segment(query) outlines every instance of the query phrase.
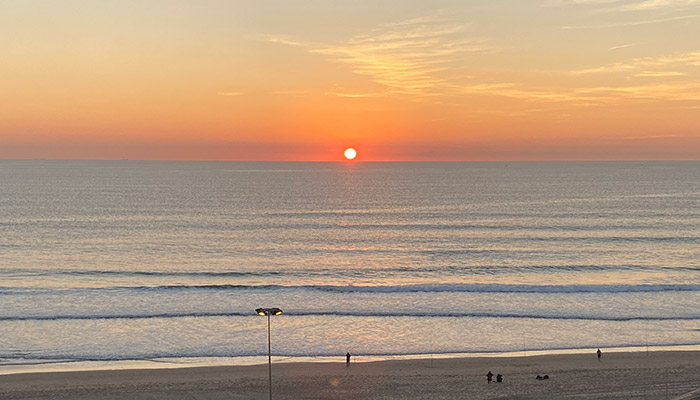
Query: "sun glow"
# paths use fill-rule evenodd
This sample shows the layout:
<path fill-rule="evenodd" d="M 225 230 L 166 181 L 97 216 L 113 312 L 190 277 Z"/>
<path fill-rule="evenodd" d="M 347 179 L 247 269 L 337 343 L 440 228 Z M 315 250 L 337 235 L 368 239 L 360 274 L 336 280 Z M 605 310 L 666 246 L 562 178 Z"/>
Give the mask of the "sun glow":
<path fill-rule="evenodd" d="M 345 148 L 344 155 L 347 160 L 351 160 L 355 159 L 357 155 L 357 151 L 354 148 L 350 147 L 346 149 Z"/>

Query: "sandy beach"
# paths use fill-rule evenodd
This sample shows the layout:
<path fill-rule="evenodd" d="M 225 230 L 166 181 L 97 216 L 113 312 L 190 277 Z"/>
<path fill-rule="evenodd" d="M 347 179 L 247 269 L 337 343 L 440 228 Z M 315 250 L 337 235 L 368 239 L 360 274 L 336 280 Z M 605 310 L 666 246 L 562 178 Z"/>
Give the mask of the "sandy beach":
<path fill-rule="evenodd" d="M 278 399 L 585 399 L 700 399 L 700 352 L 688 351 L 605 353 L 599 362 L 593 354 L 553 355 L 536 356 L 402 360 L 371 362 L 354 362 L 348 366 L 343 363 L 273 363 L 273 398 Z M 14 374 L 0 376 L 0 399 L 263 399 L 268 397 L 267 365 L 246 366 L 73 372 Z M 487 384 L 486 374 L 489 370 L 504 377 L 504 382 Z M 536 380 L 536 375 L 549 375 L 549 380 Z"/>

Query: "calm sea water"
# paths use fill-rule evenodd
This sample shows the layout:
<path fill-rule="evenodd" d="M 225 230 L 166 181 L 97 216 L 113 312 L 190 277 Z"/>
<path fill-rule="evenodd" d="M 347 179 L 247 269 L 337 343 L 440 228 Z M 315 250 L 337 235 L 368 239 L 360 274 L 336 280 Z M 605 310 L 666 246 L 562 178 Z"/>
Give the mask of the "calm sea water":
<path fill-rule="evenodd" d="M 282 356 L 376 355 L 463 353 L 648 345 L 700 344 L 700 162 L 539 163 L 343 163 L 40 161 L 0 161 L 0 366 L 61 361 L 260 356 L 267 353 L 266 320 L 252 311 L 259 307 L 281 307 L 286 314 L 273 318 L 273 353 Z"/>

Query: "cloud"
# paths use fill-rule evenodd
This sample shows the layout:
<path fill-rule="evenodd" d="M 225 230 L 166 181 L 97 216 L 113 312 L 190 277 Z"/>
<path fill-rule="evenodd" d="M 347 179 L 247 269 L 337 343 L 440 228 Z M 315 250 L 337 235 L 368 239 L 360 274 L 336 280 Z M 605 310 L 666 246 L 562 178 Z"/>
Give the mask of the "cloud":
<path fill-rule="evenodd" d="M 575 4 L 604 4 L 617 3 L 621 1 L 622 0 L 573 0 L 571 1 Z"/>
<path fill-rule="evenodd" d="M 569 26 L 562 26 L 561 29 L 571 30 L 584 29 L 594 29 L 617 28 L 622 27 L 644 25 L 661 23 L 681 20 L 692 19 L 700 17 L 700 14 L 693 14 L 691 15 L 686 15 L 666 18 L 649 20 L 631 21 L 607 24 L 591 25 Z"/>
<path fill-rule="evenodd" d="M 220 96 L 231 97 L 236 96 L 240 96 L 244 94 L 244 92 L 219 92 L 216 94 Z"/>
<path fill-rule="evenodd" d="M 596 104 L 600 102 L 596 96 L 580 95 L 572 91 L 567 91 L 542 88 L 525 88 L 524 86 L 513 83 L 503 83 L 499 84 L 474 85 L 461 87 L 462 94 L 476 94 L 506 97 L 527 101 L 545 102 L 576 103 L 579 105 L 587 105 Z"/>
<path fill-rule="evenodd" d="M 264 35 L 259 38 L 266 42 L 281 44 L 291 46 L 300 47 L 304 47 L 308 45 L 295 39 L 289 36 L 283 35 Z"/>
<path fill-rule="evenodd" d="M 550 1 L 546 5 L 564 5 L 568 4 L 579 5 L 588 5 L 599 6 L 595 11 L 615 12 L 638 11 L 656 11 L 660 10 L 667 11 L 679 11 L 700 6 L 700 0 L 636 0 L 632 1 L 626 0 L 561 0 L 557 1 Z"/>
<path fill-rule="evenodd" d="M 448 83 L 448 79 L 444 77 L 444 72 L 449 69 L 466 53 L 486 51 L 480 40 L 463 37 L 464 26 L 453 24 L 443 20 L 422 18 L 384 26 L 374 30 L 369 34 L 356 36 L 341 44 L 315 50 L 313 52 L 332 56 L 338 61 L 352 65 L 355 73 L 368 76 L 375 82 L 387 87 L 393 92 L 412 95 L 428 95 L 432 90 Z"/>
<path fill-rule="evenodd" d="M 608 50 L 615 50 L 619 49 L 626 48 L 638 45 L 638 43 L 630 43 L 632 44 L 627 44 L 610 47 Z"/>
<path fill-rule="evenodd" d="M 301 96 L 305 95 L 309 93 L 308 91 L 292 90 L 282 90 L 278 91 L 273 91 L 272 94 L 281 95 L 297 96 Z"/>
<path fill-rule="evenodd" d="M 353 93 L 333 91 L 326 94 L 340 97 L 353 98 L 360 98 L 379 97 L 383 97 L 387 95 L 389 93 L 384 92 L 374 93 Z"/>
<path fill-rule="evenodd" d="M 578 106 L 609 106 L 642 101 L 683 101 L 696 102 L 700 101 L 700 81 L 660 83 L 625 86 L 602 86 L 582 87 L 567 89 L 539 87 L 541 88 L 533 88 L 511 83 L 465 86 L 461 88 L 463 94 L 475 95 L 475 94 L 506 97 L 528 102 L 555 104 L 566 104 Z"/>
<path fill-rule="evenodd" d="M 631 71 L 644 71 L 650 74 L 655 69 L 665 69 L 672 67 L 675 69 L 700 66 L 700 51 L 691 51 L 693 52 L 678 53 L 657 57 L 648 57 L 636 58 L 630 61 L 615 63 L 589 68 L 573 71 L 570 73 L 575 74 L 609 73 Z M 675 76 L 681 76 L 677 74 Z"/>
<path fill-rule="evenodd" d="M 357 35 L 337 43 L 305 43 L 286 36 L 269 35 L 262 38 L 267 41 L 306 48 L 308 52 L 329 57 L 338 62 L 350 65 L 356 74 L 367 76 L 374 82 L 387 88 L 388 92 L 418 96 L 432 95 L 437 89 L 449 84 L 449 79 L 445 77 L 446 71 L 457 65 L 465 54 L 489 51 L 481 39 L 466 37 L 467 25 L 454 22 L 438 14 L 381 25 L 367 33 Z"/>
<path fill-rule="evenodd" d="M 603 87 L 581 88 L 575 90 L 574 94 L 582 96 L 594 96 L 606 102 L 613 103 L 631 99 L 640 100 L 690 101 L 695 102 L 700 101 L 700 82 L 696 81 L 690 81 L 688 82 L 662 83 L 630 86 L 614 87 Z"/>
<path fill-rule="evenodd" d="M 686 76 L 686 74 L 681 72 L 675 71 L 644 71 L 639 73 L 635 74 L 635 76 L 640 77 L 671 77 Z"/>
<path fill-rule="evenodd" d="M 630 3 L 626 3 L 611 7 L 605 9 L 608 11 L 644 11 L 648 10 L 650 11 L 663 9 L 670 10 L 678 10 L 697 7 L 700 6 L 700 0 L 646 0 L 642 1 L 635 1 Z"/>
<path fill-rule="evenodd" d="M 673 134 L 668 134 L 666 135 L 660 135 L 638 136 L 633 136 L 614 138 L 608 138 L 611 140 L 653 140 L 657 139 L 678 138 L 682 138 L 689 137 L 685 135 Z"/>
<path fill-rule="evenodd" d="M 362 90 L 338 88 L 328 91 L 326 95 L 350 98 L 373 98 L 401 94 L 419 101 L 429 96 L 451 96 L 452 100 L 467 96 L 497 96 L 533 104 L 536 109 L 543 107 L 594 106 L 620 105 L 643 101 L 700 101 L 700 82 L 689 80 L 681 81 L 677 78 L 694 73 L 688 69 L 700 65 L 700 50 L 657 57 L 636 58 L 629 61 L 596 66 L 560 73 L 574 79 L 570 87 L 550 87 L 545 84 L 537 86 L 514 82 L 498 82 L 467 84 L 475 78 L 461 71 L 470 55 L 494 52 L 484 41 L 468 34 L 470 27 L 439 14 L 435 14 L 378 26 L 372 30 L 335 43 L 308 43 L 284 36 L 265 36 L 267 41 L 300 47 L 309 53 L 326 56 L 335 62 L 349 65 L 355 73 L 367 77 L 380 86 L 378 90 Z M 578 74 L 622 73 L 646 82 L 638 85 L 607 86 L 589 82 L 591 86 L 583 87 Z M 577 0 L 579 4 L 619 4 L 618 0 Z M 627 43 L 609 48 L 613 50 L 634 46 L 638 43 Z M 665 78 L 663 83 L 651 78 Z M 694 18 L 699 16 L 683 16 L 683 18 Z M 442 99 L 433 97 L 436 102 Z"/>

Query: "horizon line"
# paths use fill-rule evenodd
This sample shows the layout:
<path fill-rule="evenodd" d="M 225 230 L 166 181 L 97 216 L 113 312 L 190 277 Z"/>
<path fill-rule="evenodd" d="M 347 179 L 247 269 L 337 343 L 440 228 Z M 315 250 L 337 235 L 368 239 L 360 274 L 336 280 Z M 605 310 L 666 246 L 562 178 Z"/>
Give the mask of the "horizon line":
<path fill-rule="evenodd" d="M 0 158 L 0 161 L 127 161 L 150 162 L 248 162 L 311 163 L 331 163 L 354 164 L 362 163 L 366 164 L 371 163 L 472 163 L 527 162 L 538 163 L 553 162 L 700 162 L 700 158 L 696 159 L 529 159 L 525 160 L 517 159 L 489 160 L 461 160 L 457 159 L 451 160 L 256 160 L 234 159 L 156 159 L 124 158 L 49 158 L 37 157 L 35 158 Z"/>

